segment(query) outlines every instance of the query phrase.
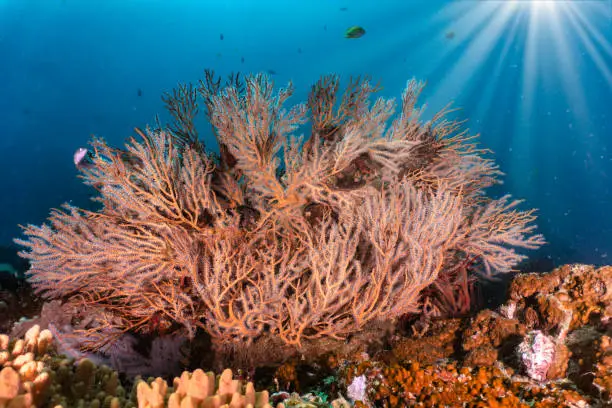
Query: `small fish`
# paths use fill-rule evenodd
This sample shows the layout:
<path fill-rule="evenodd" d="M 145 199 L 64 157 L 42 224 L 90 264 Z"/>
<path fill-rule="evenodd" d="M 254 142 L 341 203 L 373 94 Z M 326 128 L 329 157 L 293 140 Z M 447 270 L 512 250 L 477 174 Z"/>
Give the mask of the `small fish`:
<path fill-rule="evenodd" d="M 224 40 L 224 36 L 222 32 L 220 35 L 220 40 L 223 41 Z"/>
<path fill-rule="evenodd" d="M 141 97 L 143 93 L 141 89 L 139 87 L 137 90 L 137 96 L 140 97 Z"/>
<path fill-rule="evenodd" d="M 245 58 L 243 57 L 241 57 L 241 63 L 244 63 L 245 62 Z"/>
<path fill-rule="evenodd" d="M 348 7 L 342 7 L 338 10 L 345 12 L 343 11 L 348 11 Z"/>
<path fill-rule="evenodd" d="M 359 26 L 352 26 L 347 29 L 345 33 L 345 38 L 352 39 L 354 39 L 362 37 L 366 33 L 365 29 Z"/>
<path fill-rule="evenodd" d="M 85 148 L 82 147 L 77 149 L 73 156 L 73 161 L 78 170 L 87 169 L 93 167 L 93 156 L 92 152 Z"/>
<path fill-rule="evenodd" d="M 301 54 L 302 53 L 302 49 L 300 48 L 297 49 L 298 54 Z"/>
<path fill-rule="evenodd" d="M 447 33 L 446 31 L 445 37 L 446 39 L 451 40 L 454 38 L 455 38 L 455 32 L 453 31 L 448 31 Z"/>
<path fill-rule="evenodd" d="M 276 71 L 272 69 L 268 69 L 267 72 L 268 74 L 273 75 L 277 75 L 277 72 Z"/>

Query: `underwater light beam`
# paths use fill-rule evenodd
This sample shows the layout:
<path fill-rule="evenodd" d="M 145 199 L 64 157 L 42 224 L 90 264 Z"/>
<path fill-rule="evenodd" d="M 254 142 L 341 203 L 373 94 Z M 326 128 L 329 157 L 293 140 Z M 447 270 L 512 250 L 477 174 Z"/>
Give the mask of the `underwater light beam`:
<path fill-rule="evenodd" d="M 462 57 L 449 67 L 448 73 L 439 83 L 435 85 L 433 94 L 430 98 L 434 106 L 438 106 L 438 100 L 447 99 L 449 94 L 453 96 L 461 94 L 465 89 L 466 84 L 471 84 L 475 78 L 482 73 L 481 69 L 490 54 L 504 37 L 505 32 L 512 16 L 502 5 L 500 13 L 500 6 L 493 3 L 484 3 L 478 7 L 478 11 L 470 16 L 469 21 L 465 21 L 467 27 L 479 27 L 470 32 L 469 36 L 473 35 L 473 39 L 466 43 Z"/>
<path fill-rule="evenodd" d="M 607 61 L 604 57 L 604 53 L 609 59 L 612 55 L 612 46 L 602 34 L 589 24 L 587 18 L 582 11 L 578 10 L 572 17 L 569 21 L 574 31 L 578 34 L 578 38 L 588 55 L 592 60 L 609 87 L 612 88 L 612 72 Z M 602 54 L 599 49 L 603 50 Z"/>
<path fill-rule="evenodd" d="M 553 9 L 559 2 L 559 0 L 531 0 L 530 4 L 532 8 L 537 10 L 546 9 Z"/>
<path fill-rule="evenodd" d="M 556 15 L 552 17 L 550 23 L 553 35 L 558 40 L 553 42 L 554 53 L 560 62 L 559 67 L 559 72 L 561 76 L 563 91 L 570 106 L 571 106 L 575 116 L 585 118 L 589 116 L 587 105 L 587 99 L 582 85 L 580 81 L 580 72 L 576 62 L 580 57 L 580 53 L 570 46 L 572 40 L 571 35 L 571 30 L 568 31 L 564 22 L 573 20 L 576 15 L 571 4 L 570 7 L 564 7 L 557 10 L 553 11 Z"/>

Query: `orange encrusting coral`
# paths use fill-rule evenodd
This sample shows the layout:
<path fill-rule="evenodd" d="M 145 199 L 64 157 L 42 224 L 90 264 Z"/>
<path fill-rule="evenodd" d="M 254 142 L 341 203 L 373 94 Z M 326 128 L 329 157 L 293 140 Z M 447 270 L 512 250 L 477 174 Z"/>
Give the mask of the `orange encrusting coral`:
<path fill-rule="evenodd" d="M 589 403 L 589 401 L 575 391 L 552 384 L 537 386 L 531 383 L 512 379 L 512 369 L 502 369 L 495 366 L 487 367 L 473 368 L 458 366 L 454 363 L 422 366 L 417 363 L 413 363 L 406 367 L 393 364 L 385 366 L 370 362 L 363 362 L 355 366 L 347 366 L 346 371 L 346 382 L 350 383 L 356 376 L 365 375 L 369 379 L 368 402 L 357 402 L 356 406 L 365 408 L 371 404 L 378 407 L 392 408 L 397 407 L 459 407 L 482 408 L 491 407 L 526 408 L 531 407 L 546 408 L 579 406 L 574 403 Z"/>

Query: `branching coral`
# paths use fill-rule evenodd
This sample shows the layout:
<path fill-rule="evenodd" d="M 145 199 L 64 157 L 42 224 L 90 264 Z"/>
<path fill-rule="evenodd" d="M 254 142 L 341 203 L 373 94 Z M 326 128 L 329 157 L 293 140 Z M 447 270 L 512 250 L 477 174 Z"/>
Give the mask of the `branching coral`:
<path fill-rule="evenodd" d="M 170 128 L 142 131 L 119 150 L 98 139 L 93 142 L 94 155 L 92 167 L 82 169 L 85 182 L 98 190 L 102 209 L 96 213 L 69 206 L 53 211 L 48 225 L 24 227 L 27 239 L 16 241 L 28 248 L 20 253 L 31 261 L 29 277 L 35 288 L 49 298 L 63 297 L 99 310 L 92 332 L 173 330 L 181 328 L 192 335 L 198 326 L 209 332 L 217 345 L 230 345 L 270 336 L 298 349 L 306 341 L 325 338 L 344 338 L 373 322 L 419 311 L 419 294 L 440 277 L 468 259 L 476 261 L 486 273 L 504 272 L 524 258 L 514 248 L 537 248 L 544 240 L 533 232 L 534 213 L 515 210 L 518 201 L 485 199 L 483 189 L 497 182 L 498 171 L 457 122 L 445 120 L 446 110 L 424 123 L 415 103 L 423 85 L 411 80 L 403 94 L 400 113 L 395 115 L 395 101 L 369 98 L 378 89 L 367 79 L 354 80 L 341 96 L 337 76 L 324 77 L 313 86 L 307 104 L 299 104 L 288 111 L 282 108 L 292 93 L 291 86 L 276 93 L 267 76 L 232 77 L 225 86 L 209 72 L 198 88 L 186 86 L 165 99 L 176 121 Z M 205 151 L 192 121 L 202 99 L 222 152 L 219 158 Z M 312 131 L 306 143 L 291 134 L 310 119 Z"/>

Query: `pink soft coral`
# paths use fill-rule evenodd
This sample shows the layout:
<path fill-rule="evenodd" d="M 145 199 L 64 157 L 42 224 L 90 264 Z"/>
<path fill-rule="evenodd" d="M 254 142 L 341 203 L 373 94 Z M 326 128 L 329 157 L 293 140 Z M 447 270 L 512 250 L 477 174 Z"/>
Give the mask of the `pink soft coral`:
<path fill-rule="evenodd" d="M 400 114 L 387 126 L 396 107 L 393 101 L 379 98 L 372 104 L 368 98 L 378 89 L 367 80 L 352 81 L 343 96 L 338 93 L 338 78 L 325 76 L 312 89 L 308 101 L 287 111 L 282 107 L 292 92 L 291 86 L 275 94 L 272 82 L 266 76 L 233 77 L 225 87 L 209 73 L 198 89 L 186 85 L 165 100 L 176 120 L 172 128 L 138 132 L 140 139 L 130 139 L 124 150 L 109 147 L 103 140 L 95 140 L 92 165 L 82 169 L 84 181 L 98 190 L 102 209 L 95 213 L 70 206 L 52 212 L 49 225 L 25 227 L 26 240 L 16 240 L 28 249 L 20 253 L 32 262 L 29 277 L 36 289 L 50 298 L 65 297 L 98 310 L 97 323 L 90 331 L 102 333 L 109 328 L 144 332 L 205 329 L 219 346 L 271 337 L 296 348 L 316 339 L 344 338 L 379 320 L 392 320 L 401 315 L 419 312 L 419 294 L 441 274 L 472 258 L 488 273 L 505 272 L 523 258 L 512 247 L 536 248 L 544 242 L 540 235 L 533 235 L 533 213 L 515 210 L 518 203 L 507 198 L 488 200 L 482 195 L 483 189 L 497 182 L 498 169 L 460 128 L 460 123 L 444 120 L 445 111 L 424 124 L 415 103 L 423 85 L 411 80 L 403 94 Z M 219 158 L 206 153 L 193 123 L 200 93 L 222 151 Z M 306 143 L 290 134 L 310 118 L 312 134 Z"/>

